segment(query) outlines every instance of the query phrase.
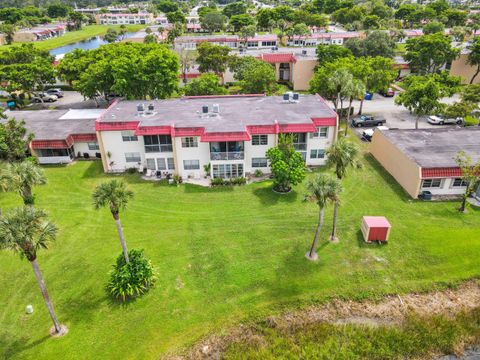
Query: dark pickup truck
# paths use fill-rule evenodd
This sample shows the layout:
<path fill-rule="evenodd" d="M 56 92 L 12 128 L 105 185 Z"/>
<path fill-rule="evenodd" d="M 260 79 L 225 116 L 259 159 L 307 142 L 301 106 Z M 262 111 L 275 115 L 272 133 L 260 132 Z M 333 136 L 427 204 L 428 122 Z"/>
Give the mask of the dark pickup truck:
<path fill-rule="evenodd" d="M 386 123 L 386 120 L 383 118 L 379 118 L 369 115 L 361 115 L 361 116 L 354 118 L 351 123 L 353 127 L 365 127 L 380 126 Z"/>

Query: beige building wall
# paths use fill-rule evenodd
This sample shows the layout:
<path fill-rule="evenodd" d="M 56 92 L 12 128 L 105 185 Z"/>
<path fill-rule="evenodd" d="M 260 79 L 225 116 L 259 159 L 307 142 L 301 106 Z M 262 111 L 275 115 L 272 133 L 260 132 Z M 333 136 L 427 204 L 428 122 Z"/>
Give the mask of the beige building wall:
<path fill-rule="evenodd" d="M 454 76 L 458 76 L 462 77 L 462 84 L 469 84 L 471 79 L 476 71 L 476 67 L 472 66 L 467 63 L 468 54 L 461 54 L 457 59 L 453 61 L 451 67 L 450 71 L 450 75 Z M 480 83 L 480 73 L 475 79 L 473 83 L 476 84 Z"/>
<path fill-rule="evenodd" d="M 6 44 L 5 34 L 0 33 L 0 45 L 2 45 Z"/>
<path fill-rule="evenodd" d="M 317 59 L 298 59 L 296 63 L 293 64 L 293 68 L 292 81 L 294 90 L 303 91 L 309 90 L 310 86 L 309 84 L 314 74 L 314 69 L 317 64 Z"/>
<path fill-rule="evenodd" d="M 36 35 L 30 32 L 16 32 L 13 36 L 13 42 L 32 42 L 37 40 L 37 39 Z"/>
<path fill-rule="evenodd" d="M 387 139 L 381 131 L 376 130 L 373 136 L 370 151 L 371 153 L 376 159 L 396 180 L 410 196 L 416 199 L 420 192 L 421 180 L 421 169 L 414 161 L 410 159 L 399 149 Z"/>

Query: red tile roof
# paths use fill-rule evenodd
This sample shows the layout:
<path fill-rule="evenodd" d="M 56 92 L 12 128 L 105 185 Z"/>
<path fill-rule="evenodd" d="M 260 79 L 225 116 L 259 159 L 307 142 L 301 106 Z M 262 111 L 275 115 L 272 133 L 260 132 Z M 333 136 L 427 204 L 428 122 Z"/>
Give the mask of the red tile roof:
<path fill-rule="evenodd" d="M 204 133 L 201 137 L 201 141 L 204 142 L 212 142 L 233 141 L 249 141 L 250 137 L 248 133 L 246 132 L 223 132 L 221 133 Z"/>
<path fill-rule="evenodd" d="M 68 148 L 67 144 L 65 140 L 33 140 L 30 146 L 34 149 L 51 149 Z"/>
<path fill-rule="evenodd" d="M 333 118 L 318 118 L 312 119 L 313 123 L 317 126 L 336 126 L 337 124 L 337 118 L 335 117 L 331 117 Z"/>
<path fill-rule="evenodd" d="M 170 135 L 172 131 L 172 127 L 168 126 L 151 126 L 145 127 L 140 126 L 135 132 L 135 135 Z"/>
<path fill-rule="evenodd" d="M 262 54 L 256 58 L 265 61 L 269 63 L 295 63 L 296 59 L 293 53 L 275 53 L 271 54 Z"/>
<path fill-rule="evenodd" d="M 421 174 L 422 179 L 435 178 L 444 178 L 461 177 L 461 169 L 458 167 L 443 167 L 441 168 L 423 168 L 421 169 L 422 175 Z"/>

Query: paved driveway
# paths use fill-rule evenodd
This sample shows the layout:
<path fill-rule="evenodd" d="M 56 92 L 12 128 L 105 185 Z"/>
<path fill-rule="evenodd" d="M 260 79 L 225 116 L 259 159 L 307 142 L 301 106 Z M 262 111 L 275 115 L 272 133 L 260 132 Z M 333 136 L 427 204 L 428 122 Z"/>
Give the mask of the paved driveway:
<path fill-rule="evenodd" d="M 80 109 L 95 108 L 98 106 L 94 100 L 84 100 L 84 98 L 79 92 L 73 91 L 64 91 L 64 96 L 50 106 L 60 109 Z M 99 108 L 106 108 L 108 104 L 104 101 L 99 101 Z"/>

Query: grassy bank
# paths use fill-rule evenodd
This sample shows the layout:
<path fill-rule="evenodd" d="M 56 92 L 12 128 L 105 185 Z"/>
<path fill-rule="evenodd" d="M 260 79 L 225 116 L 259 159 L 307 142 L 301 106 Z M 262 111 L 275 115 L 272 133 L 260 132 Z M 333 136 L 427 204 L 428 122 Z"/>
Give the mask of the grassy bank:
<path fill-rule="evenodd" d="M 462 350 L 466 345 L 477 345 L 480 341 L 480 307 L 475 310 L 461 313 L 453 318 L 441 316 L 422 317 L 412 314 L 402 325 L 388 326 L 383 326 L 314 324 L 286 330 L 279 329 L 263 326 L 256 329 L 256 337 L 247 342 L 243 340 L 230 344 L 224 357 L 226 359 L 260 359 L 265 360 L 272 359 L 368 359 L 372 360 L 395 359 L 429 358 L 433 355 L 452 354 Z"/>
<path fill-rule="evenodd" d="M 0 250 L 0 358 L 49 359 L 61 357 L 71 359 L 158 359 L 161 354 L 182 349 L 211 332 L 219 332 L 246 319 L 261 319 L 289 308 L 297 308 L 335 298 L 374 298 L 390 293 L 406 293 L 457 282 L 479 275 L 480 231 L 477 210 L 460 215 L 454 202 L 421 202 L 410 199 L 392 178 L 368 155 L 363 161 L 363 168 L 352 171 L 346 179 L 339 219 L 340 244 L 332 244 L 327 241 L 332 211 L 331 207 L 326 209 L 325 228 L 322 232 L 318 263 L 309 262 L 304 257 L 314 235 L 318 212 L 315 204 L 303 202 L 304 186 L 298 186 L 286 196 L 273 193 L 269 181 L 233 188 L 206 188 L 185 184 L 178 187 L 143 181 L 136 175 L 122 175 L 136 195 L 126 211 L 121 216 L 129 249 L 143 249 L 158 270 L 158 284 L 145 296 L 125 305 L 112 302 L 105 292 L 108 273 L 120 251 L 114 222 L 108 210 L 96 211 L 92 209 L 91 193 L 97 184 L 111 177 L 103 174 L 100 162 L 78 162 L 70 166 L 45 168 L 49 184 L 35 188 L 38 207 L 46 209 L 60 230 L 57 242 L 47 251 L 40 251 L 39 262 L 59 317 L 71 330 L 61 340 L 48 337 L 50 322 L 29 263 L 10 253 Z M 385 215 L 393 225 L 389 245 L 365 245 L 359 228 L 362 215 Z M 18 195 L 0 193 L 0 203 L 3 211 L 21 204 Z M 23 314 L 26 304 L 33 304 L 35 311 L 31 316 Z"/>
<path fill-rule="evenodd" d="M 80 41 L 86 40 L 96 36 L 100 36 L 105 34 L 109 28 L 113 28 L 117 30 L 120 28 L 120 25 L 115 25 L 111 26 L 105 25 L 88 25 L 77 31 L 68 32 L 63 36 L 50 39 L 42 41 L 34 42 L 35 46 L 43 50 L 51 50 L 56 48 L 74 43 Z M 144 25 L 127 25 L 127 31 L 132 32 L 137 31 L 147 26 Z M 10 45 L 0 46 L 0 49 L 5 49 Z M 20 43 L 15 43 L 10 46 L 15 45 Z"/>

